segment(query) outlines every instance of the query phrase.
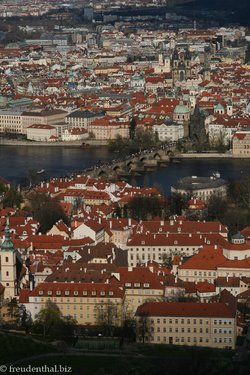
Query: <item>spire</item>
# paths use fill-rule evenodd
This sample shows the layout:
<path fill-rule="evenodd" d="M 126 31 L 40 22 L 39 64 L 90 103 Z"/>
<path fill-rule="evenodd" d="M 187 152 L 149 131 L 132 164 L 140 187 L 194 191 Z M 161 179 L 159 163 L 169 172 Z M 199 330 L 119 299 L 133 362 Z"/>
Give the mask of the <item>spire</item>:
<path fill-rule="evenodd" d="M 13 242 L 12 241 L 10 236 L 9 223 L 9 218 L 7 218 L 7 221 L 5 229 L 5 237 L 3 242 L 1 246 L 1 251 L 10 251 L 14 252 L 15 251 Z"/>

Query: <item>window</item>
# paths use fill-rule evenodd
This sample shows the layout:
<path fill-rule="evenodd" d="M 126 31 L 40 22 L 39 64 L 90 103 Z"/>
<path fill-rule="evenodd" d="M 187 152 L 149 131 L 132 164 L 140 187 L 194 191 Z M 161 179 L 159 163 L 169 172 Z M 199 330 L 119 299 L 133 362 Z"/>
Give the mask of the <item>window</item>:
<path fill-rule="evenodd" d="M 8 263 L 9 259 L 8 257 L 5 257 L 5 262 Z"/>
<path fill-rule="evenodd" d="M 159 325 L 160 321 L 160 318 L 157 318 L 157 322 Z"/>
<path fill-rule="evenodd" d="M 91 293 L 94 297 L 96 295 L 96 291 L 92 291 L 92 293 Z"/>
<path fill-rule="evenodd" d="M 178 319 L 175 319 L 175 323 L 178 324 Z"/>
<path fill-rule="evenodd" d="M 61 291 L 57 290 L 56 293 L 56 295 L 60 296 L 61 295 Z"/>
<path fill-rule="evenodd" d="M 113 296 L 114 292 L 113 291 L 109 291 L 109 295 L 112 296 Z"/>
<path fill-rule="evenodd" d="M 52 291 L 48 291 L 48 295 L 52 295 Z"/>
<path fill-rule="evenodd" d="M 81 293 L 85 296 L 87 295 L 87 291 L 85 290 Z"/>
<path fill-rule="evenodd" d="M 105 296 L 105 291 L 101 291 L 100 294 L 101 296 Z"/>
<path fill-rule="evenodd" d="M 6 272 L 6 276 L 9 276 L 9 272 L 7 270 Z"/>
<path fill-rule="evenodd" d="M 69 291 L 67 289 L 65 292 L 65 295 L 69 295 Z"/>
<path fill-rule="evenodd" d="M 78 291 L 74 291 L 74 295 L 77 296 L 78 296 Z"/>

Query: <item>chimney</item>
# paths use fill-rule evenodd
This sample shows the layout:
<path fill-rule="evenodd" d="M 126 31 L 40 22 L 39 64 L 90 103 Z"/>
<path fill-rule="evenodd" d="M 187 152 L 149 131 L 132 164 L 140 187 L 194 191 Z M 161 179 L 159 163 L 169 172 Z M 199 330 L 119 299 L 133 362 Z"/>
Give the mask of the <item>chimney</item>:
<path fill-rule="evenodd" d="M 132 223 L 131 222 L 131 218 L 128 218 L 128 226 L 131 227 Z"/>
<path fill-rule="evenodd" d="M 216 251 L 218 247 L 217 248 L 217 244 L 216 245 L 215 243 L 214 248 Z"/>
<path fill-rule="evenodd" d="M 109 224 L 109 228 L 112 229 L 112 221 L 110 219 Z"/>
<path fill-rule="evenodd" d="M 30 288 L 29 288 L 31 292 L 33 289 L 33 283 L 34 282 L 30 281 Z"/>
<path fill-rule="evenodd" d="M 164 220 L 161 220 L 160 223 L 161 226 L 164 226 Z"/>
<path fill-rule="evenodd" d="M 228 273 L 226 277 L 226 281 L 228 284 L 229 278 Z"/>

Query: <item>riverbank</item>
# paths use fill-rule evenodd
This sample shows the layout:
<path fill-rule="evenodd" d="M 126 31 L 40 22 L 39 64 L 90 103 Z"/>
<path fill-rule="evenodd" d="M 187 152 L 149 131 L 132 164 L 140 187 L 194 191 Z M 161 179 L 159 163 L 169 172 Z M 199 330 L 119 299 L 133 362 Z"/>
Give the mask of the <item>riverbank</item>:
<path fill-rule="evenodd" d="M 56 142 L 43 142 L 29 141 L 21 140 L 23 141 L 16 140 L 4 139 L 0 139 L 0 145 L 7 146 L 33 146 L 37 147 L 41 146 L 50 147 L 82 147 L 82 144 L 85 143 L 87 144 L 86 147 L 83 146 L 83 148 L 94 147 L 96 146 L 99 147 L 103 146 L 107 146 L 107 141 L 101 140 L 94 140 L 96 139 L 87 140 L 87 142 L 80 141 Z"/>
<path fill-rule="evenodd" d="M 209 153 L 203 152 L 205 153 L 185 153 L 178 155 L 178 158 L 189 159 L 216 159 L 214 158 L 223 159 L 227 159 L 234 158 L 234 156 L 230 153 Z"/>

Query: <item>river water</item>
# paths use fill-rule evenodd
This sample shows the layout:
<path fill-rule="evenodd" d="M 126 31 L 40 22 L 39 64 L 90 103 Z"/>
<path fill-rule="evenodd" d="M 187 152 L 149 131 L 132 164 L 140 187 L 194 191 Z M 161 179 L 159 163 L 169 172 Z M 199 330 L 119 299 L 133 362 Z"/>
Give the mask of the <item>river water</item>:
<path fill-rule="evenodd" d="M 31 169 L 38 170 L 45 169 L 48 176 L 53 176 L 60 177 L 92 166 L 100 161 L 105 162 L 122 156 L 122 154 L 113 154 L 104 147 L 85 149 L 74 147 L 19 146 L 6 146 L 0 145 L 0 175 L 8 180 L 17 184 L 27 182 L 28 170 Z M 178 163 L 170 163 L 165 167 L 159 167 L 153 171 L 147 172 L 140 176 L 136 176 L 134 182 L 141 186 L 151 186 L 156 183 L 161 185 L 168 196 L 171 185 L 178 179 L 187 175 L 206 176 L 211 175 L 214 171 L 218 171 L 224 179 L 228 180 L 239 179 L 246 176 L 250 176 L 250 160 L 244 159 L 222 159 L 218 160 L 212 159 L 186 159 Z M 131 178 L 127 179 L 130 183 Z"/>

